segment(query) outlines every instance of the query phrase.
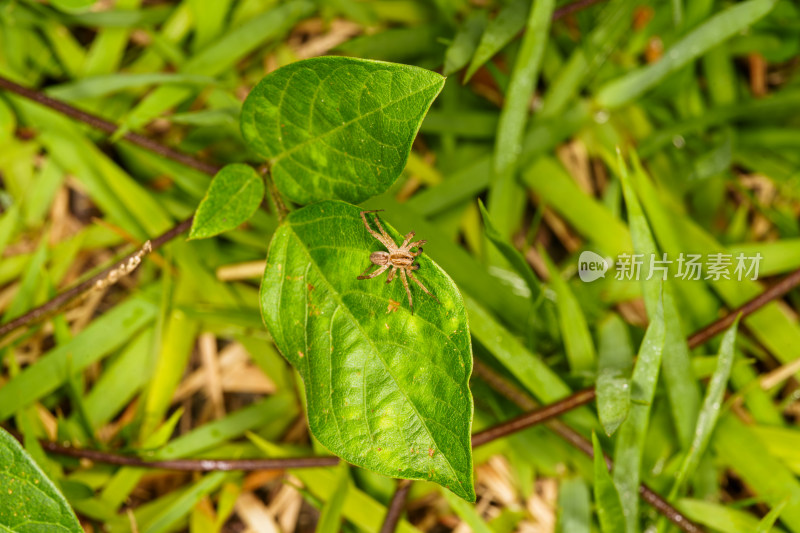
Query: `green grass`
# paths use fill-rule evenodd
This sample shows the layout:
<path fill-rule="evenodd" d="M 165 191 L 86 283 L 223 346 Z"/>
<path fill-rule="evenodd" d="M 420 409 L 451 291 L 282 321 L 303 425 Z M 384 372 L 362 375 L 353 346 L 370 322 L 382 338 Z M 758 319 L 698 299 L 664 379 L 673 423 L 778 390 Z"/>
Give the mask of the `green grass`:
<path fill-rule="evenodd" d="M 716 532 L 800 531 L 800 455 L 795 366 L 774 382 L 775 371 L 798 360 L 800 293 L 795 289 L 701 346 L 687 345 L 686 337 L 760 294 L 772 282 L 800 267 L 800 172 L 799 7 L 789 0 L 600 2 L 553 21 L 565 1 L 382 0 L 118 2 L 89 9 L 80 0 L 0 2 L 0 75 L 121 126 L 113 138 L 19 95 L 0 90 L 0 325 L 21 316 L 192 215 L 205 196 L 212 177 L 121 139 L 126 132 L 136 132 L 214 165 L 240 163 L 258 166 L 282 155 L 251 147 L 238 128 L 243 99 L 268 72 L 315 55 L 343 55 L 401 63 L 447 75 L 429 75 L 433 102 L 416 139 L 401 131 L 412 154 L 389 154 L 385 168 L 401 176 L 350 200 L 385 191 L 363 203 L 400 232 L 414 231 L 463 296 L 475 358 L 544 405 L 596 385 L 598 400 L 560 417 L 616 461 L 611 473 L 541 426 L 475 449 L 477 507 L 423 480 L 410 489 L 416 512 L 402 516 L 398 532 L 464 523 L 474 530 L 502 533 L 550 519 L 559 532 L 672 530 L 676 527 L 635 496 L 642 481 L 696 523 Z M 273 517 L 279 524 L 331 531 L 378 531 L 395 487 L 393 480 L 360 468 L 297 469 L 270 477 L 238 472 L 164 473 L 160 484 L 144 469 L 83 462 L 43 452 L 36 438 L 156 459 L 291 457 L 330 453 L 308 433 L 304 383 L 278 351 L 261 319 L 258 268 L 281 221 L 269 186 L 266 199 L 246 224 L 238 224 L 256 205 L 230 205 L 230 213 L 207 205 L 199 236 L 237 227 L 211 239 L 187 241 L 185 233 L 149 255 L 132 275 L 0 340 L 0 423 L 22 435 L 26 449 L 85 524 L 115 532 L 228 531 L 242 523 L 246 502 L 292 501 Z M 623 253 L 668 254 L 670 278 L 633 281 L 616 279 L 616 268 L 591 284 L 579 280 L 579 254 L 588 250 L 613 259 Z M 762 254 L 759 279 L 678 279 L 680 254 Z M 479 376 L 473 376 L 474 430 L 486 429 L 521 413 L 519 407 Z M 329 198 L 328 189 L 305 190 L 303 175 L 282 170 L 275 185 L 291 184 L 294 201 Z M 344 165 L 318 183 L 357 178 L 365 173 Z M 251 264 L 245 275 L 222 279 L 219 268 Z M 414 126 L 421 118 L 396 108 L 397 119 Z M 210 352 L 197 341 L 205 333 L 217 339 Z M 511 501 L 489 490 L 499 478 Z M 286 313 L 287 330 L 301 322 Z M 251 116 L 251 132 L 266 127 Z M 400 285 L 385 288 L 404 298 Z"/>

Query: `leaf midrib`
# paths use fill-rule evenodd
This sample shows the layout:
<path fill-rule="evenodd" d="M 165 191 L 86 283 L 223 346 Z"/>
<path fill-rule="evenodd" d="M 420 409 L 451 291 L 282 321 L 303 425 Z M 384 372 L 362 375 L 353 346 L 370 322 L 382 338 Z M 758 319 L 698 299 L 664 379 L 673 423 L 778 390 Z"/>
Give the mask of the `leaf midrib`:
<path fill-rule="evenodd" d="M 390 102 L 364 114 L 362 114 L 338 126 L 319 135 L 305 140 L 271 158 L 272 165 L 278 164 L 283 159 L 289 156 L 309 143 L 316 142 L 329 136 L 355 123 L 376 113 L 381 112 L 390 106 L 394 105 L 425 91 L 442 83 L 442 79 L 425 86 L 398 99 Z M 316 92 L 312 102 L 310 114 L 313 113 L 316 103 Z M 372 72 L 388 72 L 393 75 L 392 70 L 383 69 Z M 322 82 L 339 69 L 336 69 L 320 82 Z M 284 89 L 281 94 L 281 100 L 286 91 L 286 89 Z M 279 107 L 279 111 L 278 116 L 281 116 L 281 108 Z M 261 137 L 260 130 L 258 130 Z"/>
<path fill-rule="evenodd" d="M 352 319 L 361 334 L 367 341 L 372 348 L 374 352 L 386 371 L 391 377 L 397 388 L 412 408 L 431 439 L 441 450 L 441 447 L 428 426 L 425 419 L 420 413 L 405 391 L 400 385 L 395 375 L 391 372 L 386 363 L 380 356 L 380 350 L 378 350 L 370 336 L 366 334 L 360 323 L 349 308 L 341 298 L 339 293 L 332 285 L 313 259 L 308 248 L 305 243 L 295 231 L 292 227 L 292 223 L 288 224 L 290 230 L 306 254 L 310 262 L 314 264 L 315 270 L 319 273 L 320 277 L 327 285 L 330 293 L 334 294 L 339 308 L 343 308 Z M 441 453 L 451 471 L 455 480 L 461 485 L 461 481 L 447 454 Z M 462 487 L 462 491 L 467 493 L 466 489 Z M 333 218 L 342 218 L 340 217 L 330 217 Z"/>

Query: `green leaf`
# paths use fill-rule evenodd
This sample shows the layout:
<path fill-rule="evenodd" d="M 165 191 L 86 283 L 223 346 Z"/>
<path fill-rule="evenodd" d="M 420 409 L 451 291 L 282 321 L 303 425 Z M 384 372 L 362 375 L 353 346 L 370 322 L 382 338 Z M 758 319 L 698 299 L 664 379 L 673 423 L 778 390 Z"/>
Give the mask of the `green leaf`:
<path fill-rule="evenodd" d="M 445 54 L 445 60 L 443 70 L 444 75 L 447 76 L 463 68 L 470 60 L 478 44 L 478 42 L 488 22 L 487 14 L 485 10 L 479 10 L 471 14 L 458 31 Z"/>
<path fill-rule="evenodd" d="M 418 257 L 419 270 L 414 274 L 437 299 L 438 303 L 411 282 L 414 314 L 408 306 L 406 292 L 399 279 L 388 285 L 385 276 L 364 280 L 356 279 L 370 265 L 369 254 L 386 248 L 367 231 L 357 206 L 331 201 L 314 204 L 292 213 L 277 230 L 271 244 L 261 290 L 261 310 L 266 324 L 282 354 L 295 366 L 305 381 L 310 430 L 325 447 L 353 464 L 390 476 L 435 481 L 467 500 L 475 501 L 470 440 L 473 401 L 468 385 L 472 362 L 469 332 L 463 300 L 450 277 L 426 256 Z M 399 234 L 384 222 L 383 226 L 397 243 Z"/>
<path fill-rule="evenodd" d="M 522 205 L 519 200 L 524 201 L 524 189 L 517 183 L 516 176 L 522 150 L 525 126 L 528 120 L 531 95 L 535 90 L 540 67 L 548 39 L 550 24 L 555 3 L 554 0 L 538 0 L 533 4 L 519 51 L 516 58 L 503 105 L 501 110 L 495 142 L 492 175 L 487 203 L 489 211 L 502 235 L 510 235 L 517 226 Z"/>
<path fill-rule="evenodd" d="M 523 29 L 528 18 L 528 11 L 531 4 L 528 0 L 514 0 L 513 2 L 501 9 L 495 18 L 490 21 L 483 35 L 464 78 L 466 83 L 478 69 L 504 47 Z"/>
<path fill-rule="evenodd" d="M 669 354 L 669 363 L 663 362 L 663 374 L 677 432 L 682 445 L 688 447 L 699 408 L 700 399 L 698 387 L 691 373 L 688 346 L 682 332 L 681 321 L 675 299 L 672 278 L 663 281 L 655 274 L 650 280 L 643 276 L 641 281 L 643 297 L 649 318 L 654 316 L 660 301 L 663 306 L 663 314 L 665 321 L 665 331 L 664 352 Z M 646 180 L 635 152 L 631 151 L 635 172 L 631 177 L 619 151 L 617 155 L 617 164 L 635 252 L 643 254 L 649 268 L 653 259 L 661 257 L 656 246 L 651 229 L 633 186 L 632 178 L 637 177 L 642 181 Z M 653 224 L 653 228 L 663 227 L 663 224 Z"/>
<path fill-rule="evenodd" d="M 229 164 L 222 168 L 214 177 L 204 198 L 201 202 L 195 215 L 190 233 L 190 239 L 197 239 L 211 237 L 235 228 L 247 220 L 254 214 L 264 197 L 264 184 L 261 177 L 250 165 L 240 164 Z"/>
<path fill-rule="evenodd" d="M 718 356 L 717 367 L 711 379 L 703 405 L 698 417 L 694 438 L 690 449 L 684 459 L 670 493 L 670 499 L 674 498 L 689 475 L 694 472 L 710 440 L 722 406 L 722 402 L 735 355 L 735 341 L 739 320 L 738 316 L 736 320 L 723 336 Z"/>
<path fill-rule="evenodd" d="M 767 513 L 759 523 L 753 533 L 769 533 L 774 530 L 774 525 L 780 516 L 789 499 L 788 496 L 782 500 Z"/>
<path fill-rule="evenodd" d="M 560 533 L 589 533 L 591 529 L 590 495 L 586 484 L 581 478 L 570 478 L 562 481 L 559 488 L 558 503 L 559 514 L 556 531 Z"/>
<path fill-rule="evenodd" d="M 755 533 L 760 523 L 754 515 L 746 511 L 715 503 L 694 499 L 685 498 L 677 501 L 674 505 L 690 519 L 699 524 L 704 525 L 715 531 L 722 531 L 728 533 Z M 782 529 L 774 528 L 771 533 L 783 533 Z"/>
<path fill-rule="evenodd" d="M 479 207 L 484 223 L 486 236 L 515 270 L 523 279 L 531 291 L 531 299 L 536 306 L 540 303 L 544 294 L 541 283 L 520 251 L 518 250 L 497 230 L 484 206 L 483 202 L 479 199 Z"/>
<path fill-rule="evenodd" d="M 597 402 L 599 418 L 607 435 L 612 435 L 627 416 L 629 411 L 631 398 L 629 378 L 633 360 L 633 354 L 627 329 L 624 322 L 617 314 L 613 314 L 599 324 L 598 332 L 599 336 L 598 370 L 597 387 Z"/>
<path fill-rule="evenodd" d="M 475 506 L 469 504 L 459 499 L 452 494 L 446 491 L 441 491 L 449 506 L 456 514 L 469 528 L 473 533 L 493 533 L 494 531 L 483 519 L 480 515 Z"/>
<path fill-rule="evenodd" d="M 69 101 L 83 99 L 97 98 L 125 90 L 136 89 L 153 85 L 164 85 L 168 84 L 204 87 L 212 86 L 216 80 L 212 77 L 188 74 L 170 73 L 119 73 L 115 74 L 101 75 L 85 78 L 72 82 L 51 87 L 45 92 L 52 97 Z"/>
<path fill-rule="evenodd" d="M 578 300 L 565 280 L 561 278 L 561 273 L 543 248 L 540 248 L 540 253 L 550 276 L 550 286 L 556 294 L 556 306 L 566 354 L 571 370 L 575 375 L 586 374 L 594 370 L 596 362 L 596 356 L 594 346 L 587 322 Z"/>
<path fill-rule="evenodd" d="M 614 452 L 614 465 L 613 476 L 615 484 L 620 495 L 627 526 L 625 531 L 632 533 L 638 532 L 638 494 L 641 464 L 649 422 L 651 407 L 656 389 L 665 341 L 665 325 L 663 303 L 661 297 L 643 338 L 631 380 L 631 403 L 629 415 L 620 427 Z"/>
<path fill-rule="evenodd" d="M 339 199 L 357 203 L 387 190 L 403 170 L 415 135 L 427 110 L 444 85 L 445 78 L 434 72 L 410 66 L 344 57 L 320 57 L 290 64 L 266 76 L 251 92 L 242 107 L 241 122 L 244 138 L 252 149 L 269 160 L 276 186 L 293 201 L 303 204 L 321 200 Z"/>
<path fill-rule="evenodd" d="M 781 513 L 781 520 L 791 531 L 800 532 L 800 484 L 794 474 L 785 466 L 783 462 L 774 456 L 751 429 L 729 412 L 721 416 L 716 427 L 713 447 L 720 462 L 733 470 L 753 492 L 758 497 L 767 498 L 784 497 L 788 496 L 788 502 Z"/>
<path fill-rule="evenodd" d="M 349 466 L 343 462 L 337 468 L 335 487 L 330 499 L 326 503 L 321 512 L 316 529 L 316 533 L 335 533 L 341 530 L 341 522 L 342 508 L 346 498 L 350 484 Z"/>
<path fill-rule="evenodd" d="M 629 102 L 655 86 L 667 76 L 722 42 L 752 25 L 770 11 L 778 0 L 750 0 L 735 5 L 715 15 L 689 33 L 669 49 L 660 60 L 633 71 L 604 85 L 597 94 L 597 101 L 599 105 L 607 107 L 617 107 Z"/>
<path fill-rule="evenodd" d="M 80 11 L 86 10 L 94 4 L 96 0 L 51 0 L 51 3 L 56 7 L 61 10 L 69 12 Z"/>
<path fill-rule="evenodd" d="M 83 529 L 64 498 L 51 481 L 14 438 L 5 431 L 0 428 L 0 506 L 0 530 L 23 533 L 38 531 L 67 532 L 82 533 Z"/>
<path fill-rule="evenodd" d="M 625 531 L 625 520 L 619 495 L 608 470 L 601 446 L 594 431 L 592 439 L 594 454 L 594 496 L 602 533 L 617 533 Z"/>

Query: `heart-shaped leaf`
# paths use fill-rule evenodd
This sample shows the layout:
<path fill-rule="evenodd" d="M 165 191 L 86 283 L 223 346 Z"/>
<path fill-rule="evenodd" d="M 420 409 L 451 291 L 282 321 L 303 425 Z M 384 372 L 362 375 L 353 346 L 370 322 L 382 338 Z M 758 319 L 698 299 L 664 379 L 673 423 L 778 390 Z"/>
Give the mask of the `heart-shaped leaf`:
<path fill-rule="evenodd" d="M 295 202 L 303 204 L 328 199 L 339 199 L 356 203 L 383 192 L 397 179 L 404 167 L 414 138 L 429 107 L 444 85 L 445 78 L 434 72 L 411 66 L 345 57 L 320 57 L 290 64 L 268 75 L 254 88 L 243 105 L 241 119 L 243 136 L 251 148 L 270 161 L 273 178 L 278 189 Z"/>
<path fill-rule="evenodd" d="M 46 531 L 57 533 L 83 533 L 83 529 L 64 498 L 55 486 L 11 435 L 0 428 L 0 531 L 6 531 L 22 533 Z"/>
<path fill-rule="evenodd" d="M 410 283 L 414 306 L 412 315 L 401 278 L 387 284 L 386 273 L 371 279 L 357 279 L 370 265 L 370 253 L 386 249 L 366 228 L 357 206 L 330 201 L 310 205 L 291 214 L 276 232 L 272 240 L 261 289 L 261 306 L 264 320 L 282 354 L 297 368 L 305 382 L 310 429 L 320 442 L 337 455 L 354 464 L 393 477 L 430 480 L 439 483 L 470 502 L 475 500 L 470 439 L 472 416 L 472 399 L 468 384 L 473 360 L 464 302 L 450 277 L 425 255 L 419 256 L 414 274 L 439 301 L 426 294 L 417 284 Z M 397 244 L 403 240 L 385 221 L 380 222 Z M 368 219 L 375 230 L 374 214 Z"/>
<path fill-rule="evenodd" d="M 250 218 L 256 211 L 264 196 L 264 187 L 263 180 L 253 168 L 244 164 L 229 164 L 222 168 L 214 177 L 204 198 L 201 202 L 195 215 L 190 233 L 190 239 L 195 239 L 211 237 L 235 228 Z"/>

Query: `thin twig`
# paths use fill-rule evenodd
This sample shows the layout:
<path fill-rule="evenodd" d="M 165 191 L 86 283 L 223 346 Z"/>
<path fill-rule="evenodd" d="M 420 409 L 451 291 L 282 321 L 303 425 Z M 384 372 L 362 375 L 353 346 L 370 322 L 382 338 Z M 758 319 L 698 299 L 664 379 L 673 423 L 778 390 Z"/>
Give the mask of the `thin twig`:
<path fill-rule="evenodd" d="M 535 409 L 536 403 L 528 395 L 495 371 L 482 364 L 475 364 L 475 373 L 491 386 L 526 410 Z M 682 514 L 643 482 L 638 489 L 642 498 L 682 530 L 691 533 L 701 533 L 703 530 Z M 565 440 L 589 456 L 593 458 L 593 448 L 590 441 L 559 420 L 550 419 L 545 421 L 545 425 Z M 575 394 L 583 399 L 594 397 L 594 389 L 588 389 Z M 607 466 L 610 470 L 614 465 L 609 457 L 605 457 Z M 573 397 L 569 397 L 561 401 L 562 404 Z"/>
<path fill-rule="evenodd" d="M 119 126 L 95 115 L 81 110 L 62 101 L 52 98 L 37 90 L 22 86 L 5 77 L 0 76 L 0 87 L 16 94 L 45 106 L 111 135 L 117 132 Z M 197 170 L 212 175 L 220 169 L 216 165 L 199 160 L 193 157 L 175 150 L 145 136 L 132 132 L 127 132 L 121 137 L 131 143 Z"/>
<path fill-rule="evenodd" d="M 749 316 L 774 300 L 781 298 L 800 284 L 800 268 L 789 274 L 757 296 L 739 307 L 731 311 L 724 317 L 701 329 L 690 336 L 687 341 L 690 348 L 694 348 L 703 344 L 732 325 L 741 312 L 742 318 Z"/>
<path fill-rule="evenodd" d="M 5 324 L 0 325 L 0 339 L 18 328 L 38 322 L 59 311 L 72 300 L 80 296 L 100 284 L 107 284 L 114 272 L 120 272 L 126 270 L 137 258 L 141 259 L 141 250 L 136 250 L 119 261 L 79 284 L 61 293 L 42 305 L 29 311 Z M 150 247 L 153 251 L 190 228 L 192 219 L 190 218 L 181 222 L 160 236 L 150 240 Z"/>
<path fill-rule="evenodd" d="M 473 435 L 472 440 L 473 447 L 507 436 L 570 411 L 580 406 L 591 402 L 595 397 L 595 389 L 586 389 L 563 399 L 537 409 L 533 405 L 530 411 L 509 421 L 487 429 Z"/>
<path fill-rule="evenodd" d="M 293 468 L 311 468 L 333 466 L 339 463 L 339 458 L 334 456 L 298 457 L 263 459 L 182 459 L 149 461 L 137 456 L 127 455 L 90 449 L 64 446 L 54 442 L 45 440 L 40 442 L 45 450 L 54 454 L 89 460 L 94 462 L 121 466 L 195 472 L 278 470 Z"/>
<path fill-rule="evenodd" d="M 394 532 L 404 509 L 408 494 L 412 484 L 410 480 L 403 479 L 398 482 L 398 486 L 392 498 L 381 528 L 379 533 L 390 533 Z"/>
<path fill-rule="evenodd" d="M 553 11 L 552 20 L 558 20 L 588 7 L 603 0 L 578 0 L 576 1 L 558 8 Z"/>
<path fill-rule="evenodd" d="M 239 470 L 243 471 L 330 466 L 337 464 L 338 457 L 318 457 L 238 460 L 230 459 L 188 459 L 152 461 L 136 456 L 62 445 L 52 441 L 41 440 L 43 448 L 51 453 L 110 464 L 129 466 L 187 471 Z M 594 397 L 592 390 L 588 390 L 585 397 L 569 398 L 544 407 L 538 408 L 528 399 L 531 411 L 521 416 L 489 428 L 472 436 L 472 446 L 476 447 L 556 417 L 574 408 L 576 402 L 586 403 Z M 11 431 L 18 439 L 22 437 Z"/>

